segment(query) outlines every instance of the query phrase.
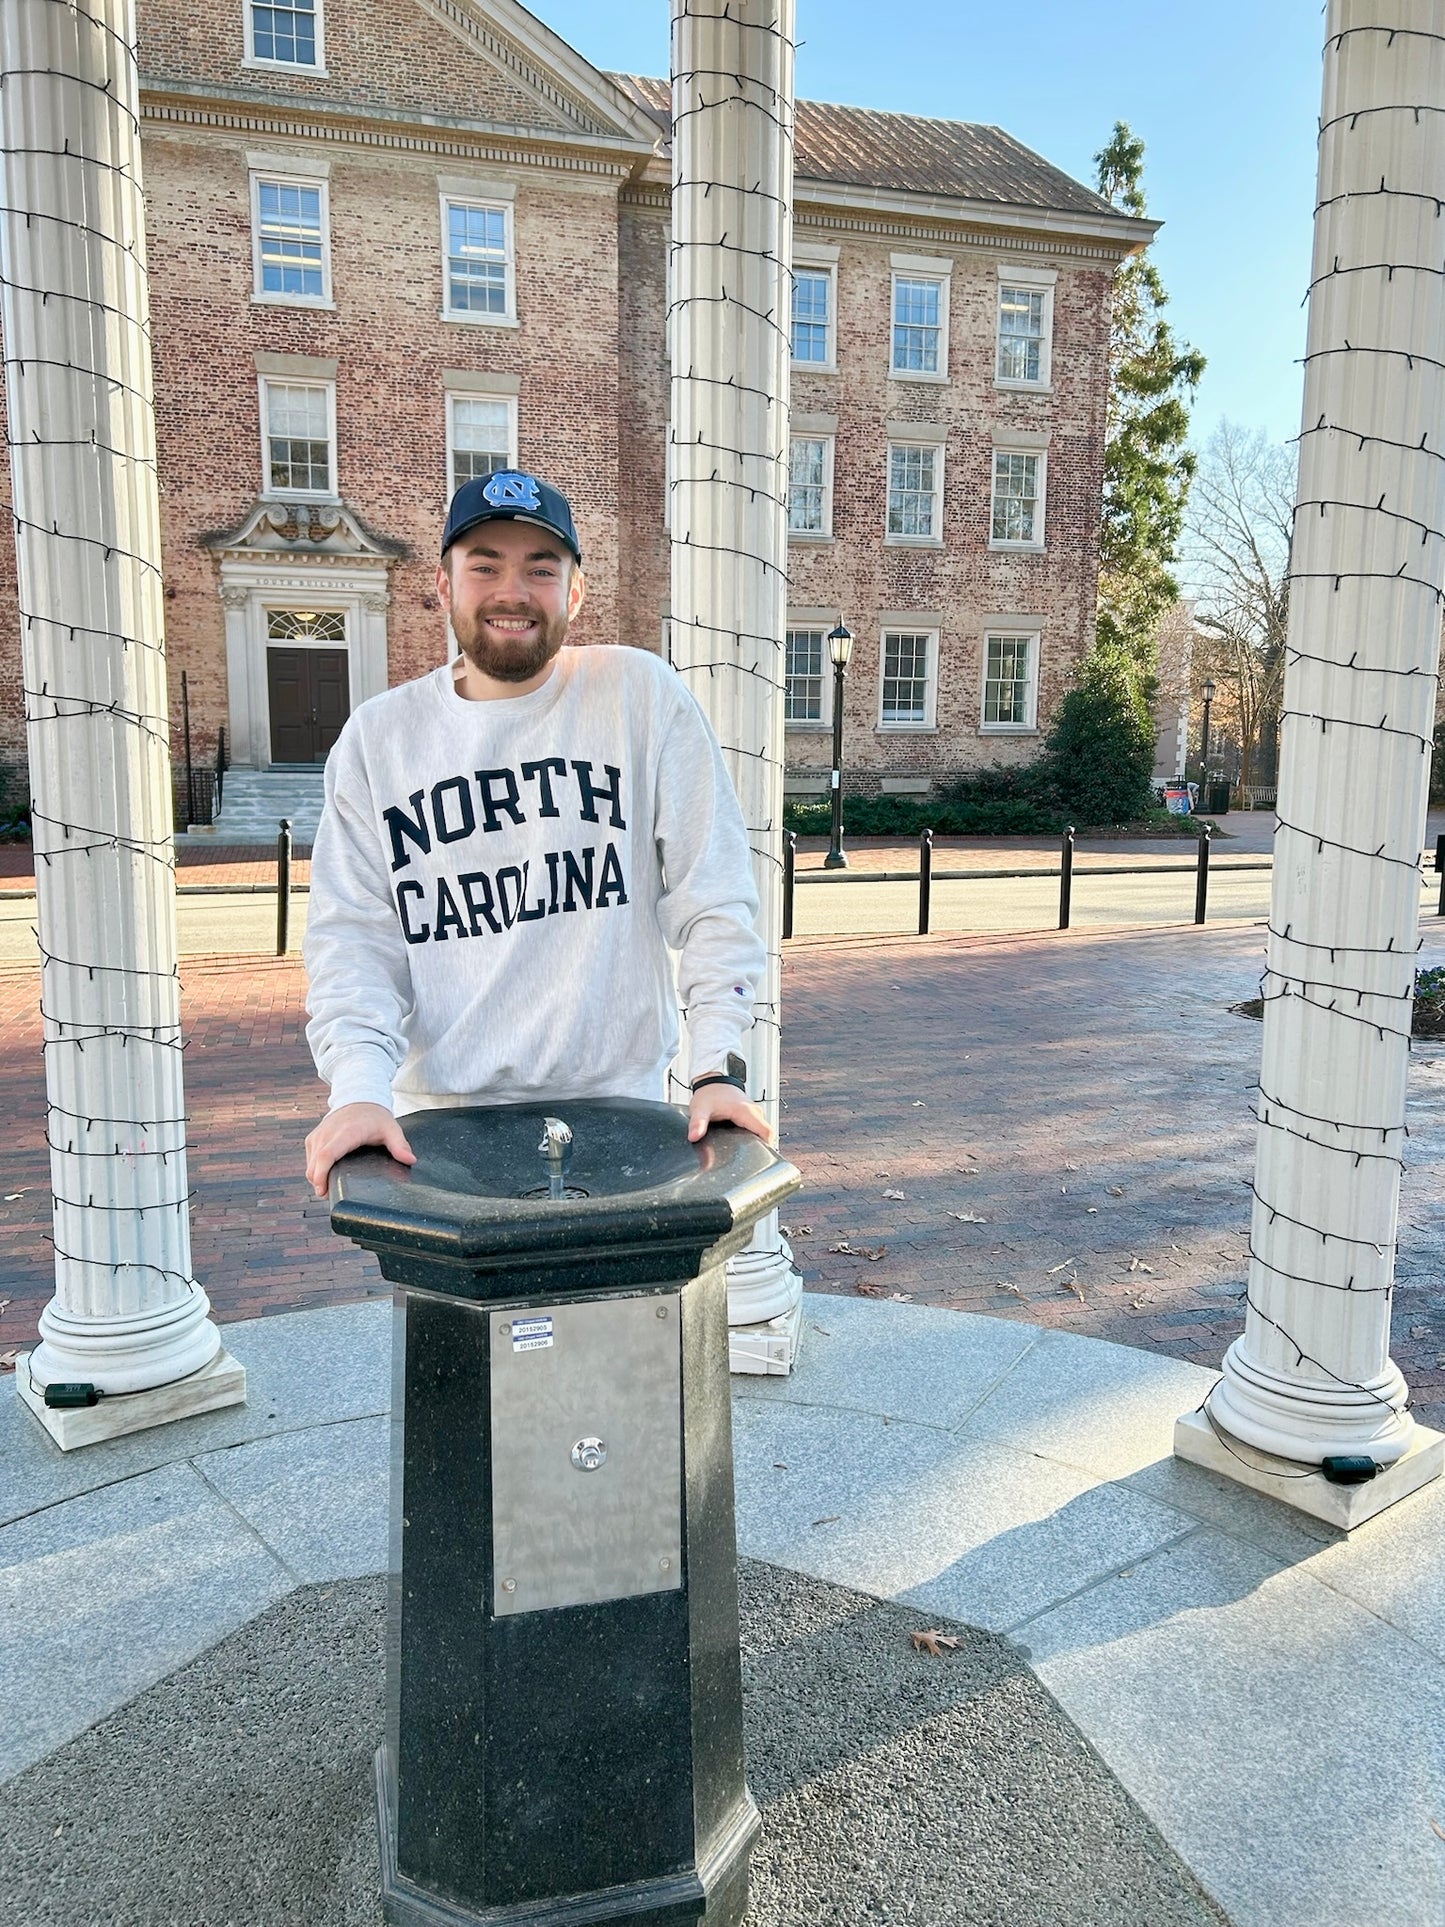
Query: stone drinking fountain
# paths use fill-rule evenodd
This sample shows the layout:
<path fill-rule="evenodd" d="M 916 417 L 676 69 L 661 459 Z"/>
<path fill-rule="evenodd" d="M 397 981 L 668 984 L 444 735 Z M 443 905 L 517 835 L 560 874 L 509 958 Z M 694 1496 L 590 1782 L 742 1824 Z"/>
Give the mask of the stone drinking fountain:
<path fill-rule="evenodd" d="M 396 1290 L 386 1739 L 376 1758 L 384 1915 L 398 1927 L 737 1926 L 747 1910 L 747 1860 L 759 1826 L 743 1762 L 725 1260 L 800 1182 L 798 1172 L 755 1136 L 724 1125 L 689 1144 L 686 1113 L 665 1104 L 612 1099 L 428 1110 L 404 1121 L 417 1163 L 404 1168 L 378 1150 L 351 1154 L 332 1173 L 332 1229 L 375 1253 Z"/>

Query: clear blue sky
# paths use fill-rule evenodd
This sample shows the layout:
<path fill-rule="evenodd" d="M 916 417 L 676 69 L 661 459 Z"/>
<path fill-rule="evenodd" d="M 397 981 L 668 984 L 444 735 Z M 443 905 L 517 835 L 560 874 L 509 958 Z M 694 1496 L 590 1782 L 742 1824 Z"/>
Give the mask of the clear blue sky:
<path fill-rule="evenodd" d="M 1298 428 L 1304 319 L 1301 304 L 1308 278 L 1323 26 L 1320 7 L 1297 0 L 1215 0 L 1208 7 L 1162 0 L 1037 0 L 1022 12 L 980 0 L 932 0 L 884 10 L 853 0 L 798 0 L 798 91 L 812 99 L 998 124 L 1067 172 L 1093 185 L 1092 157 L 1120 118 L 1146 141 L 1145 184 L 1151 216 L 1166 222 L 1156 247 L 1176 330 L 1209 358 L 1194 418 L 1199 440 L 1222 416 L 1284 440 Z M 599 67 L 664 75 L 668 69 L 668 6 L 661 0 L 529 0 L 530 10 Z"/>

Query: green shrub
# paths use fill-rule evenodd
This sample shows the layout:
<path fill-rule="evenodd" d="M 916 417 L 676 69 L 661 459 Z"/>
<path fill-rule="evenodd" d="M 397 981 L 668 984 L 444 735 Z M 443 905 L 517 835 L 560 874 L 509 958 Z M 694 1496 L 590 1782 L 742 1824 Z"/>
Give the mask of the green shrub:
<path fill-rule="evenodd" d="M 1063 700 L 1037 767 L 1065 814 L 1081 827 L 1115 826 L 1144 819 L 1153 809 L 1152 776 L 1156 745 L 1148 690 L 1135 665 L 1120 647 L 1099 641 L 1080 665 L 1077 681 Z"/>

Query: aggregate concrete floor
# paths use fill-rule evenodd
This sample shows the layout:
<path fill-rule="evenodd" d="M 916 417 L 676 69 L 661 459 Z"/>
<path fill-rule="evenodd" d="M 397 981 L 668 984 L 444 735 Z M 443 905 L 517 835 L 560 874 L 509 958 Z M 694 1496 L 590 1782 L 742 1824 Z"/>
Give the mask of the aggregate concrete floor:
<path fill-rule="evenodd" d="M 958 1626 L 959 1651 L 937 1658 L 914 1649 L 908 1634 L 937 1620 L 768 1565 L 746 1561 L 741 1574 L 745 1708 L 750 1785 L 764 1815 L 748 1927 L 879 1927 L 1209 1927 L 1225 1919 L 1006 1640 Z M 384 1580 L 369 1578 L 303 1588 L 10 1783 L 0 1866 L 0 1924 L 16 1927 L 380 1927 L 371 1761 L 382 1727 Z"/>

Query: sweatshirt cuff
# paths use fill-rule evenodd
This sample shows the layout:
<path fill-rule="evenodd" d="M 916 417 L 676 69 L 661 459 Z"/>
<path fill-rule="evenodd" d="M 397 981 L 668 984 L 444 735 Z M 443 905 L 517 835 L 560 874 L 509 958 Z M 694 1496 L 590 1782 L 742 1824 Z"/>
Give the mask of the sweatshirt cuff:
<path fill-rule="evenodd" d="M 328 1110 L 333 1111 L 353 1102 L 369 1102 L 394 1111 L 392 1090 L 395 1068 L 391 1055 L 382 1048 L 362 1047 L 348 1052 L 331 1074 Z"/>
<path fill-rule="evenodd" d="M 726 1005 L 721 1008 L 691 1009 L 688 1016 L 689 1061 L 693 1078 L 724 1067 L 729 1053 L 743 1054 L 743 1039 L 752 1026 L 751 1008 L 735 1010 Z"/>

